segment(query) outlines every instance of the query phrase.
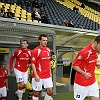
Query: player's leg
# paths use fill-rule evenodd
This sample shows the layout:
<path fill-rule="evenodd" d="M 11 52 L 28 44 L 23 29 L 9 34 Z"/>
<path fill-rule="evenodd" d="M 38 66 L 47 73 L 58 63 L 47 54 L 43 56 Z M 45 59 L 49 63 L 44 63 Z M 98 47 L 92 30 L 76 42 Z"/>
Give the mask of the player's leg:
<path fill-rule="evenodd" d="M 87 88 L 86 86 L 82 86 L 75 83 L 74 84 L 74 96 L 75 100 L 83 100 L 87 97 L 85 96 L 89 96 L 88 93 L 89 93 L 89 89 L 87 85 Z"/>
<path fill-rule="evenodd" d="M 33 91 L 31 83 L 28 81 L 26 87 L 26 88 L 28 91 L 28 99 L 32 99 L 33 93 Z"/>
<path fill-rule="evenodd" d="M 39 96 L 40 92 L 42 89 L 42 85 L 43 83 L 41 78 L 39 82 L 36 82 L 34 78 L 32 78 L 32 86 L 33 90 L 34 90 L 32 99 L 35 100 L 39 100 Z"/>
<path fill-rule="evenodd" d="M 100 100 L 99 97 L 92 97 L 91 96 L 92 100 Z"/>
<path fill-rule="evenodd" d="M 7 92 L 6 87 L 5 85 L 2 89 L 1 87 L 1 92 L 2 100 L 7 100 Z"/>
<path fill-rule="evenodd" d="M 49 78 L 43 79 L 44 88 L 48 89 L 47 90 L 46 94 L 44 98 L 44 100 L 53 100 L 52 95 L 53 92 L 52 87 L 53 87 L 52 78 L 51 77 Z"/>
<path fill-rule="evenodd" d="M 18 96 L 18 91 L 19 83 L 17 83 L 17 89 L 14 93 L 15 96 Z"/>
<path fill-rule="evenodd" d="M 22 74 L 24 74 L 18 70 L 14 68 L 14 70 L 17 82 L 19 85 L 17 92 L 18 92 L 18 96 L 19 100 L 22 100 L 23 93 L 24 83 Z"/>

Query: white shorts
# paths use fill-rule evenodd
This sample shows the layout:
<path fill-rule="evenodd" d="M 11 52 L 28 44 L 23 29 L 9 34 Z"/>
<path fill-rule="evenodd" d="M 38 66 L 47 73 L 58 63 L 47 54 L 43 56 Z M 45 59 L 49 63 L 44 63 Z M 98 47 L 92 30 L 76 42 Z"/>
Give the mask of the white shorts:
<path fill-rule="evenodd" d="M 6 86 L 5 86 L 1 88 L 0 89 L 0 96 L 3 97 L 7 97 L 7 93 Z"/>
<path fill-rule="evenodd" d="M 22 82 L 23 80 L 24 84 L 27 84 L 28 80 L 28 71 L 24 72 L 22 72 L 18 70 L 15 68 L 14 67 L 14 72 L 16 77 L 17 83 Z"/>
<path fill-rule="evenodd" d="M 99 90 L 97 82 L 93 83 L 92 85 L 88 86 L 82 86 L 75 83 L 74 84 L 74 96 L 75 100 L 85 100 L 83 99 L 87 96 L 90 96 L 99 97 Z"/>
<path fill-rule="evenodd" d="M 37 91 L 41 91 L 42 90 L 42 86 L 44 86 L 44 88 L 49 88 L 53 87 L 52 78 L 50 77 L 48 78 L 42 79 L 41 78 L 39 82 L 36 82 L 34 78 L 32 78 L 32 86 L 33 90 Z"/>

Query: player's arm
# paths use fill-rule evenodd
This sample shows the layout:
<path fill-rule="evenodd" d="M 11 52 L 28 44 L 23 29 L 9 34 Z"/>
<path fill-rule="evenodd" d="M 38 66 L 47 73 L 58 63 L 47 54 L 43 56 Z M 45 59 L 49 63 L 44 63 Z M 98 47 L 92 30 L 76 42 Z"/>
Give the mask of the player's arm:
<path fill-rule="evenodd" d="M 92 78 L 91 74 L 82 70 L 81 70 L 79 66 L 73 66 L 73 69 L 84 76 L 86 79 L 89 79 L 91 76 Z"/>
<path fill-rule="evenodd" d="M 53 60 L 52 65 L 51 69 L 52 67 L 52 70 L 55 69 L 56 65 L 56 60 Z"/>
<path fill-rule="evenodd" d="M 31 68 L 30 70 L 31 64 L 29 64 L 28 69 L 28 81 L 30 81 L 31 73 Z"/>
<path fill-rule="evenodd" d="M 17 55 L 17 51 L 13 52 L 15 53 L 10 57 L 10 72 L 12 75 L 13 71 L 13 61 Z"/>
<path fill-rule="evenodd" d="M 32 68 L 34 76 L 35 76 L 35 79 L 38 83 L 40 80 L 40 79 L 36 71 L 36 69 L 35 64 L 32 64 Z"/>
<path fill-rule="evenodd" d="M 82 70 L 81 70 L 79 66 L 73 66 L 73 69 L 84 76 L 85 76 L 85 72 Z"/>
<path fill-rule="evenodd" d="M 52 66 L 50 61 L 50 75 L 52 78 Z"/>
<path fill-rule="evenodd" d="M 8 84 L 8 79 L 5 79 L 5 83 L 7 91 L 9 91 Z"/>
<path fill-rule="evenodd" d="M 9 91 L 8 84 L 8 69 L 6 75 L 5 79 L 5 83 L 7 91 Z"/>
<path fill-rule="evenodd" d="M 35 64 L 37 60 L 36 61 L 37 57 L 37 52 L 34 50 L 33 49 L 31 61 L 32 65 L 31 64 L 32 68 L 32 71 L 35 77 L 35 79 L 38 83 L 40 81 L 40 77 L 38 75 L 36 71 L 36 67 Z"/>
<path fill-rule="evenodd" d="M 81 52 L 79 53 L 78 54 L 75 59 L 73 63 L 73 66 L 72 66 L 75 71 L 81 74 L 87 79 L 89 79 L 91 76 L 91 74 L 87 72 L 86 73 L 85 67 L 83 71 L 80 67 L 80 66 L 82 63 L 82 61 L 83 63 L 86 57 L 84 57 L 88 55 L 86 54 L 85 54 Z"/>

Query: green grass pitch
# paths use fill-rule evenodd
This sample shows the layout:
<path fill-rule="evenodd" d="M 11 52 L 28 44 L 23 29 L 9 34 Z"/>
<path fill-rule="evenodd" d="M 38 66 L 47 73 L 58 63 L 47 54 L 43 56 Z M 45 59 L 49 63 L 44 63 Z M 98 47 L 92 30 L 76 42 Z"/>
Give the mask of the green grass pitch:
<path fill-rule="evenodd" d="M 53 98 L 55 100 L 75 100 L 73 96 L 73 92 L 64 92 L 66 93 L 62 93 L 54 95 Z M 87 98 L 84 100 L 91 100 L 91 98 Z M 42 96 L 40 99 L 40 100 L 44 100 Z"/>

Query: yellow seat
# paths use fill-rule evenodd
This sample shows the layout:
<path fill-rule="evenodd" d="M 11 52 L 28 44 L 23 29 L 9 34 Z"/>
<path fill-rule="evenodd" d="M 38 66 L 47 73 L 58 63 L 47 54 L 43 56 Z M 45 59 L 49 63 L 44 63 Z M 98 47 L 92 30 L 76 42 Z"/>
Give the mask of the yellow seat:
<path fill-rule="evenodd" d="M 16 5 L 16 9 L 21 9 L 19 10 L 23 9 L 21 7 Z"/>
<path fill-rule="evenodd" d="M 38 20 L 34 20 L 32 21 L 38 23 Z"/>
<path fill-rule="evenodd" d="M 9 6 L 5 6 L 5 9 L 9 9 Z"/>
<path fill-rule="evenodd" d="M 30 15 L 32 14 L 27 12 L 26 14 L 32 16 Z"/>
<path fill-rule="evenodd" d="M 26 14 L 26 10 L 23 10 L 22 8 L 21 12 L 22 14 Z"/>
<path fill-rule="evenodd" d="M 11 5 L 10 8 L 14 8 L 15 10 L 16 6 L 17 5 Z"/>
<path fill-rule="evenodd" d="M 14 18 L 18 20 L 20 19 L 16 17 L 15 17 Z"/>
<path fill-rule="evenodd" d="M 19 15 L 21 14 L 15 13 L 15 17 L 17 17 L 17 18 L 21 16 Z"/>
<path fill-rule="evenodd" d="M 25 14 L 21 14 L 21 18 L 22 18 L 26 19 L 26 15 Z"/>
<path fill-rule="evenodd" d="M 31 20 L 32 19 L 31 15 L 27 15 L 27 19 Z"/>
<path fill-rule="evenodd" d="M 0 5 L 4 5 L 4 3 L 0 2 Z"/>
<path fill-rule="evenodd" d="M 28 19 L 27 20 L 27 21 L 32 22 L 32 20 Z"/>
<path fill-rule="evenodd" d="M 22 18 L 21 19 L 22 21 L 26 21 L 26 19 Z"/>
<path fill-rule="evenodd" d="M 10 7 L 10 4 L 4 4 L 9 7 Z"/>
<path fill-rule="evenodd" d="M 21 13 L 20 9 L 16 9 L 15 11 L 17 14 L 21 14 Z"/>

